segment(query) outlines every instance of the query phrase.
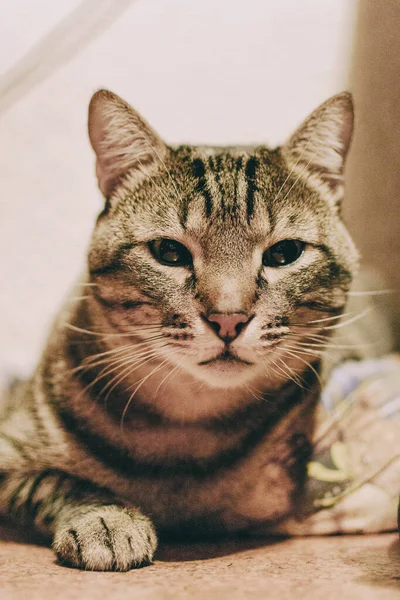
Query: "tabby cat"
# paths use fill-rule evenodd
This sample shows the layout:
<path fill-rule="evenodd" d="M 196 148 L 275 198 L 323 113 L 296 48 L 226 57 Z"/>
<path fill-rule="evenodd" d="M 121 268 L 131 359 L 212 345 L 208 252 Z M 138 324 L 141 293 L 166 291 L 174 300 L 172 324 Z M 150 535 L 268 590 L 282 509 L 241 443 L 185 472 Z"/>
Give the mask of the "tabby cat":
<path fill-rule="evenodd" d="M 349 356 L 361 358 L 374 349 L 359 343 L 373 334 L 365 320 L 346 317 L 350 326 L 338 328 L 358 264 L 358 254 L 341 218 L 344 164 L 352 135 L 353 115 L 351 95 L 343 92 L 319 107 L 282 147 L 272 150 L 264 146 L 247 147 L 167 146 L 131 107 L 111 92 L 102 90 L 93 95 L 89 110 L 89 137 L 95 153 L 98 184 L 107 201 L 96 222 L 88 254 L 88 268 L 56 319 L 38 367 L 30 380 L 14 385 L 2 406 L 0 437 L 0 513 L 49 536 L 60 562 L 86 569 L 123 571 L 151 562 L 157 543 L 156 529 L 161 535 L 188 536 L 231 532 L 268 533 L 287 515 L 301 513 L 301 496 L 311 445 L 314 411 L 322 383 L 332 364 Z M 348 315 L 355 315 L 360 308 L 347 307 Z M 335 333 L 341 336 L 341 344 L 335 344 Z M 342 344 L 349 337 L 357 344 Z"/>

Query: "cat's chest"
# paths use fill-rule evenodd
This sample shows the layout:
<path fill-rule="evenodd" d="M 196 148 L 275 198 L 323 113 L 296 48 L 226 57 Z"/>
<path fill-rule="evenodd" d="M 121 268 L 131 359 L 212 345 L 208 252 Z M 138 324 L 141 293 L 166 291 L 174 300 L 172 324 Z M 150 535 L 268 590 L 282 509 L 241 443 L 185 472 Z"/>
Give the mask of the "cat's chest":
<path fill-rule="evenodd" d="M 221 526 L 229 530 L 241 529 L 264 524 L 274 523 L 293 511 L 293 500 L 304 476 L 308 446 L 306 438 L 299 434 L 282 439 L 276 439 L 272 445 L 270 440 L 262 440 L 250 455 L 245 457 L 234 467 L 218 473 L 212 479 L 203 481 L 203 486 L 199 485 L 191 486 L 189 481 L 182 487 L 189 492 L 188 497 L 192 496 L 194 513 L 207 514 L 206 521 L 212 529 Z M 185 505 L 190 512 L 191 506 Z"/>
<path fill-rule="evenodd" d="M 246 529 L 276 522 L 293 511 L 293 500 L 304 476 L 306 461 L 308 457 L 308 442 L 300 433 L 282 439 L 262 440 L 250 454 L 236 461 L 234 465 L 218 469 L 212 474 L 195 477 L 190 475 L 140 479 L 134 482 L 128 494 L 146 510 L 151 514 L 157 525 L 161 528 L 182 530 L 186 532 L 201 529 L 213 531 Z"/>
<path fill-rule="evenodd" d="M 96 479 L 133 504 L 140 507 L 152 517 L 157 527 L 161 529 L 190 531 L 198 528 L 212 531 L 245 529 L 275 522 L 292 512 L 294 498 L 303 480 L 310 451 L 310 408 L 297 406 L 270 431 L 255 431 L 246 442 L 217 454 L 215 462 L 208 456 L 205 461 L 168 461 L 165 454 L 165 464 L 158 469 L 142 468 L 124 476 L 117 470 L 121 465 L 105 469 L 103 464 L 98 463 L 91 471 Z M 161 435 L 158 448 L 164 448 Z M 193 439 L 193 455 L 197 444 Z"/>

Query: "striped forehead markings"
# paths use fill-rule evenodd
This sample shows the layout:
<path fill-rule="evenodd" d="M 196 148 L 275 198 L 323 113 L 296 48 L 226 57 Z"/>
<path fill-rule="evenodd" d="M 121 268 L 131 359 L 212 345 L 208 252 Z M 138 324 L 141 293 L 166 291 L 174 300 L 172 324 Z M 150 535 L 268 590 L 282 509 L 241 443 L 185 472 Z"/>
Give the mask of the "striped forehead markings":
<path fill-rule="evenodd" d="M 206 161 L 200 158 L 195 158 L 192 163 L 192 173 L 196 180 L 196 191 L 204 197 L 205 203 L 205 213 L 208 218 L 212 215 L 214 206 L 212 194 L 208 181 L 207 174 L 212 174 L 219 192 L 220 199 L 220 206 L 222 214 L 226 215 L 227 207 L 222 175 L 224 167 L 223 156 L 219 154 L 215 156 L 210 156 Z M 246 190 L 245 204 L 246 208 L 246 217 L 248 224 L 253 215 L 255 207 L 254 197 L 257 190 L 257 175 L 258 159 L 254 156 L 248 157 L 245 163 L 243 156 L 239 156 L 234 161 L 231 167 L 231 172 L 233 176 L 233 184 L 234 188 L 233 197 L 229 205 L 229 214 L 237 214 L 239 207 L 239 193 L 240 177 L 244 174 Z"/>
<path fill-rule="evenodd" d="M 235 162 L 236 170 L 234 178 L 234 187 L 233 210 L 234 214 L 236 213 L 239 207 L 238 199 L 239 177 L 243 167 L 243 157 L 239 156 L 236 160 Z"/>
<path fill-rule="evenodd" d="M 196 158 L 192 164 L 192 172 L 195 178 L 197 179 L 196 188 L 197 191 L 204 196 L 205 202 L 205 212 L 207 217 L 211 216 L 213 207 L 211 195 L 208 187 L 208 183 L 206 177 L 206 172 L 205 165 L 202 159 Z"/>
<path fill-rule="evenodd" d="M 211 156 L 209 158 L 209 166 L 211 171 L 214 175 L 215 181 L 217 185 L 220 194 L 221 210 L 224 215 L 225 211 L 225 195 L 223 186 L 221 181 L 222 161 L 222 157 L 220 154 L 215 157 Z"/>
<path fill-rule="evenodd" d="M 250 157 L 247 161 L 245 168 L 245 173 L 247 185 L 246 202 L 246 206 L 247 220 L 248 224 L 254 213 L 254 195 L 257 190 L 256 177 L 256 172 L 258 164 L 258 161 L 256 157 Z"/>

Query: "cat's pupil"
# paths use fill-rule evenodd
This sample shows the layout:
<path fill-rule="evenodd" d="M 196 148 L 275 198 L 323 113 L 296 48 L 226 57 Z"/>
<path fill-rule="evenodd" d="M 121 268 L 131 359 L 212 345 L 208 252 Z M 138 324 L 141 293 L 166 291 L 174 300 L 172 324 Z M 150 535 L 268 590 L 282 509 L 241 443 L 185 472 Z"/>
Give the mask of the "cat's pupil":
<path fill-rule="evenodd" d="M 174 240 L 166 239 L 160 239 L 149 242 L 149 245 L 151 252 L 158 262 L 170 266 L 189 266 L 192 262 L 192 258 L 188 249 L 182 244 Z"/>
<path fill-rule="evenodd" d="M 305 246 L 304 242 L 297 240 L 284 240 L 274 245 L 264 252 L 263 257 L 263 266 L 278 267 L 287 265 L 296 261 L 302 254 Z"/>

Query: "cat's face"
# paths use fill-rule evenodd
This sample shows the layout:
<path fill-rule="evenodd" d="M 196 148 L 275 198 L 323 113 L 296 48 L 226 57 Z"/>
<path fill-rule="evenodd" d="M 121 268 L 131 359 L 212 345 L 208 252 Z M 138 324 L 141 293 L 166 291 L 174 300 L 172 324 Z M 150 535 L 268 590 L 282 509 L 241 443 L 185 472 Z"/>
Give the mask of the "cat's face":
<path fill-rule="evenodd" d="M 321 322 L 341 314 L 346 300 L 346 293 L 357 265 L 357 253 L 340 217 L 338 207 L 341 196 L 343 164 L 350 138 L 349 117 L 351 102 L 347 95 L 342 95 L 322 106 L 296 133 L 282 149 L 188 147 L 168 148 L 131 108 L 109 92 L 99 92 L 92 101 L 89 128 L 92 144 L 97 154 L 97 171 L 101 189 L 108 198 L 106 209 L 99 218 L 93 236 L 89 258 L 93 294 L 109 322 L 121 334 L 133 333 L 136 340 L 148 340 L 149 356 L 169 363 L 214 387 L 230 387 L 244 384 L 262 375 L 270 386 L 295 375 L 319 357 L 324 338 L 320 337 Z"/>

